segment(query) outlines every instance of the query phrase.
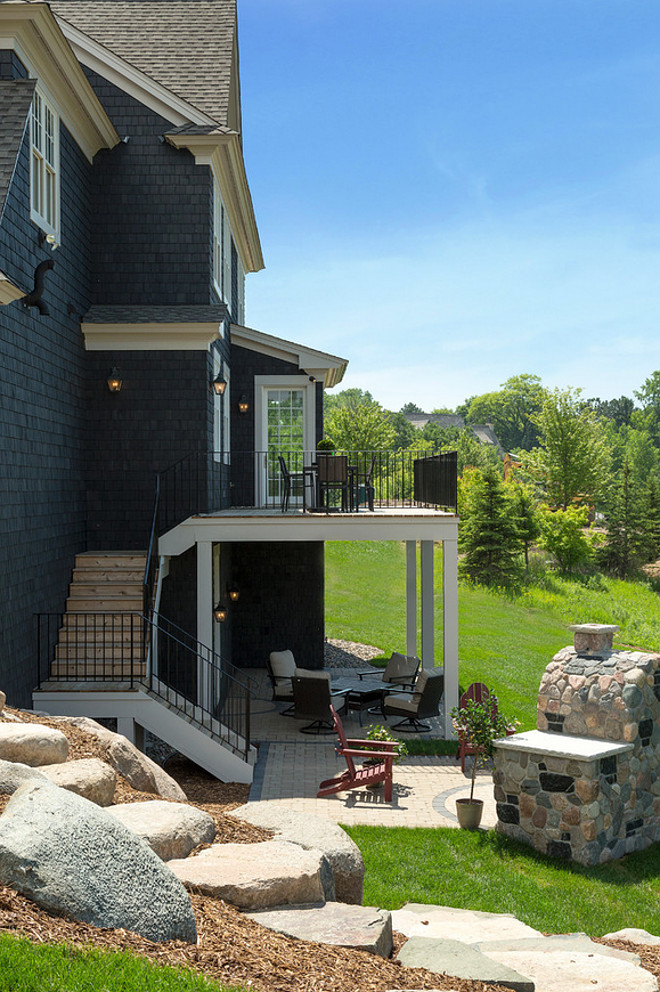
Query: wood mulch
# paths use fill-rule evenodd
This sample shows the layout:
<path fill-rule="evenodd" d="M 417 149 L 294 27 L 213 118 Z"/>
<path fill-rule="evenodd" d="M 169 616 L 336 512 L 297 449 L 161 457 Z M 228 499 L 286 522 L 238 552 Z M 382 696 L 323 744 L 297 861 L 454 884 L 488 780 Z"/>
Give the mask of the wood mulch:
<path fill-rule="evenodd" d="M 393 989 L 450 990 L 457 992 L 507 992 L 502 986 L 446 977 L 421 969 L 410 969 L 368 953 L 299 940 L 278 934 L 243 916 L 236 908 L 219 900 L 193 893 L 191 899 L 197 921 L 198 939 L 196 946 L 177 941 L 157 944 L 126 930 L 106 930 L 49 913 L 8 887 L 0 886 L 0 931 L 24 936 L 37 943 L 67 943 L 73 946 L 128 951 L 158 964 L 190 968 L 226 985 L 243 985 L 258 992 L 386 992 Z M 176 757 L 167 762 L 167 771 L 184 789 L 191 805 L 207 810 L 214 818 L 219 831 L 215 842 L 253 843 L 270 837 L 272 833 L 226 816 L 227 812 L 246 802 L 250 787 L 234 783 L 223 784 L 184 758 Z M 70 746 L 69 760 L 85 757 L 105 758 L 105 747 L 96 738 L 69 724 L 13 710 L 24 722 L 37 722 L 58 728 L 67 736 Z M 156 800 L 161 797 L 136 791 L 119 775 L 115 803 Z M 660 978 L 660 948 L 637 949 L 646 968 Z M 406 941 L 401 935 L 395 933 L 395 950 Z M 0 796 L 0 811 L 10 797 Z M 627 942 L 617 942 L 614 946 L 631 949 Z"/>

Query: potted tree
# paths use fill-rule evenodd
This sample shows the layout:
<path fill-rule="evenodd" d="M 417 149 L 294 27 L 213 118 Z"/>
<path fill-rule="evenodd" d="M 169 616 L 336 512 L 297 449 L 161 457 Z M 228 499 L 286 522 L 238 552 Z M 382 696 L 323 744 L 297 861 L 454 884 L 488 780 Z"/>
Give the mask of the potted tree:
<path fill-rule="evenodd" d="M 474 753 L 474 760 L 472 772 L 470 797 L 456 800 L 459 825 L 465 829 L 477 829 L 481 821 L 483 810 L 483 801 L 474 798 L 474 791 L 477 768 L 493 755 L 493 742 L 506 735 L 508 722 L 504 715 L 498 712 L 497 697 L 492 693 L 483 703 L 468 698 L 462 707 L 454 707 L 451 714 L 454 726 L 460 736 Z"/>

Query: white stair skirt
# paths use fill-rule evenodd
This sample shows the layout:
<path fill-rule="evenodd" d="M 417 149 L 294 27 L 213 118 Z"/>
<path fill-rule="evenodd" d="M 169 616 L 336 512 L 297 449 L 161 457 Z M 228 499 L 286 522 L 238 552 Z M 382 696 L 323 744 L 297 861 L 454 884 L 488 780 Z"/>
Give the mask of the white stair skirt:
<path fill-rule="evenodd" d="M 118 718 L 119 726 L 128 727 L 124 721 L 132 720 L 139 726 L 151 732 L 223 782 L 251 783 L 257 750 L 250 745 L 248 761 L 237 755 L 210 735 L 208 731 L 194 722 L 194 706 L 188 715 L 170 709 L 166 703 L 150 696 L 143 688 L 124 691 L 34 691 L 33 696 L 33 708 L 56 715 Z M 240 747 L 241 742 L 236 738 L 235 745 Z M 221 731 L 219 722 L 214 730 Z"/>

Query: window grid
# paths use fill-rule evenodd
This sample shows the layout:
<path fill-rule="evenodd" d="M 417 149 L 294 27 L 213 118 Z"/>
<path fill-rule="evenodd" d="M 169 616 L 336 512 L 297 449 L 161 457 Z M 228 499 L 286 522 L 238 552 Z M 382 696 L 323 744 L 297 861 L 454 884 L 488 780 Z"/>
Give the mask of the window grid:
<path fill-rule="evenodd" d="M 57 142 L 58 116 L 39 93 L 35 92 L 32 111 L 32 155 L 31 159 L 32 205 L 32 217 L 52 234 L 57 233 L 58 219 L 58 153 Z"/>

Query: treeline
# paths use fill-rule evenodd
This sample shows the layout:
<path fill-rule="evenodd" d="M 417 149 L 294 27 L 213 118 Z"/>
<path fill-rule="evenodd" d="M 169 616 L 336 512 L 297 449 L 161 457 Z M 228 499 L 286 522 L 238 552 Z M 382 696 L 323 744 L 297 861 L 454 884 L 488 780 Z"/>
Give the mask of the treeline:
<path fill-rule="evenodd" d="M 600 570 L 622 577 L 637 573 L 642 565 L 660 558 L 660 371 L 655 371 L 632 396 L 609 400 L 584 397 L 581 389 L 546 389 L 537 375 L 522 375 L 509 378 L 498 391 L 471 397 L 454 410 L 436 409 L 432 413 L 460 414 L 468 426 L 462 429 L 429 422 L 420 432 L 403 415 L 422 411 L 412 401 L 397 412 L 384 410 L 369 393 L 355 388 L 326 399 L 326 434 L 340 447 L 351 449 L 391 449 L 412 447 L 424 451 L 457 450 L 459 467 L 459 505 L 463 573 L 477 581 L 502 585 L 520 581 L 530 569 L 529 548 L 540 547 L 562 573 L 588 575 Z M 470 429 L 471 424 L 491 424 L 507 456 L 502 461 L 493 445 L 480 445 Z"/>

